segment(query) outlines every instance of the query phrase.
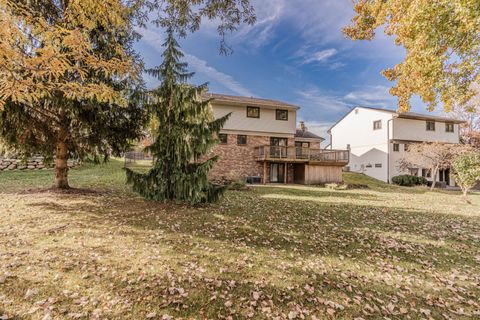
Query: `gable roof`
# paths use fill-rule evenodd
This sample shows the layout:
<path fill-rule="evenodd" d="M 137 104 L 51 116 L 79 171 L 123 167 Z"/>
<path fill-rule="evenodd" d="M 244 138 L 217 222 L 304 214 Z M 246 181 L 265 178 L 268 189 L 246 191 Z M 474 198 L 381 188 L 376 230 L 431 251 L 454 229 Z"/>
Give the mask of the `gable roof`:
<path fill-rule="evenodd" d="M 276 100 L 259 98 L 249 97 L 236 96 L 220 94 L 212 93 L 207 92 L 202 95 L 202 98 L 207 99 L 213 99 L 213 103 L 221 102 L 231 104 L 249 106 L 267 107 L 272 108 L 283 108 L 287 109 L 296 110 L 300 109 L 298 106 L 288 103 Z"/>
<path fill-rule="evenodd" d="M 332 129 L 339 123 L 354 110 L 357 108 L 367 109 L 372 110 L 384 112 L 392 114 L 392 117 L 397 118 L 411 119 L 418 120 L 427 120 L 443 122 L 450 122 L 458 124 L 465 123 L 465 121 L 452 118 L 446 117 L 437 116 L 411 112 L 398 112 L 393 110 L 381 108 L 371 107 L 359 106 L 355 106 L 341 118 L 329 128 L 327 132 L 330 133 L 331 129 Z"/>

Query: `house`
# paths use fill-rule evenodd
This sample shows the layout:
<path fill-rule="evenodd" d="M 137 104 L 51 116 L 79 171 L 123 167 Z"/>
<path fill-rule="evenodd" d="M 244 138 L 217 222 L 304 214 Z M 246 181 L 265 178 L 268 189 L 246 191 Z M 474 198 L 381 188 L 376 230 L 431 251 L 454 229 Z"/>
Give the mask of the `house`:
<path fill-rule="evenodd" d="M 379 180 L 391 182 L 392 177 L 403 174 L 411 174 L 424 177 L 431 182 L 431 174 L 426 168 L 411 168 L 408 173 L 399 169 L 399 161 L 410 143 L 435 142 L 456 144 L 460 142 L 459 126 L 463 121 L 431 115 L 427 115 L 410 112 L 400 113 L 390 110 L 366 107 L 355 107 L 328 130 L 331 140 L 330 148 L 345 148 L 350 150 L 350 161 L 347 168 L 351 171 L 363 173 Z M 449 169 L 440 170 L 438 177 L 439 181 L 451 186 L 455 184 Z"/>
<path fill-rule="evenodd" d="M 348 150 L 321 150 L 320 145 L 324 139 L 308 131 L 302 122 L 297 129 L 297 114 L 299 107 L 281 101 L 206 93 L 203 99 L 213 99 L 211 103 L 214 115 L 217 118 L 232 113 L 219 135 L 220 144 L 214 147 L 208 156 L 219 155 L 219 160 L 210 172 L 212 179 L 217 180 L 232 180 L 243 179 L 265 183 L 287 183 L 316 184 L 342 181 L 342 169 L 348 162 L 349 154 Z"/>

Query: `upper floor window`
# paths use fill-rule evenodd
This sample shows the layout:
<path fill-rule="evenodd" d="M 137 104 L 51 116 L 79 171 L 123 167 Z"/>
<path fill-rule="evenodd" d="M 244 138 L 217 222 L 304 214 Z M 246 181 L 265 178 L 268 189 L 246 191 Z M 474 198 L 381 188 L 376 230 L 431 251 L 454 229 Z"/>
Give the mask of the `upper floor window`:
<path fill-rule="evenodd" d="M 288 121 L 288 110 L 278 109 L 276 109 L 276 120 L 279 120 Z"/>
<path fill-rule="evenodd" d="M 374 121 L 373 124 L 373 130 L 377 130 L 382 129 L 382 121 L 380 120 L 376 120 L 378 121 Z"/>
<path fill-rule="evenodd" d="M 246 145 L 247 143 L 247 136 L 245 135 L 238 135 L 237 138 L 237 145 Z"/>
<path fill-rule="evenodd" d="M 426 124 L 426 130 L 429 131 L 435 131 L 435 122 L 433 121 L 427 121 Z"/>
<path fill-rule="evenodd" d="M 400 145 L 398 143 L 394 143 L 393 146 L 393 151 L 395 152 L 399 152 L 400 148 Z"/>
<path fill-rule="evenodd" d="M 252 118 L 260 118 L 260 108 L 258 107 L 253 107 L 247 106 L 247 117 Z"/>
<path fill-rule="evenodd" d="M 454 124 L 452 123 L 446 123 L 445 126 L 446 132 L 454 132 Z"/>
<path fill-rule="evenodd" d="M 221 145 L 222 144 L 227 144 L 228 142 L 228 135 L 226 134 L 219 134 L 218 137 Z"/>

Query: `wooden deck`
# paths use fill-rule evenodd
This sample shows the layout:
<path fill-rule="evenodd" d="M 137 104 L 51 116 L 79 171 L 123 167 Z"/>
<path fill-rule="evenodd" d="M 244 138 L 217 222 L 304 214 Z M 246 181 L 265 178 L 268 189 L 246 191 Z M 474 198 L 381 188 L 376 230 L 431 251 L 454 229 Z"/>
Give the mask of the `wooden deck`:
<path fill-rule="evenodd" d="M 295 147 L 271 146 L 268 145 L 264 146 L 260 146 L 255 148 L 256 161 L 275 162 L 304 163 L 322 165 L 327 165 L 344 166 L 348 164 L 349 160 L 349 150 L 338 150 L 318 149 Z"/>

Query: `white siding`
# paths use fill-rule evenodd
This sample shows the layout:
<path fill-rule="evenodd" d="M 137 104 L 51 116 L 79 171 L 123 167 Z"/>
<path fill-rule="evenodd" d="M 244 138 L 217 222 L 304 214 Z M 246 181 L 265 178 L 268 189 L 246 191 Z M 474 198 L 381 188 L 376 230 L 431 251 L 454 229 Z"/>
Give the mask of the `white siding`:
<path fill-rule="evenodd" d="M 396 118 L 393 121 L 393 139 L 400 140 L 435 142 L 455 143 L 459 143 L 459 125 L 454 123 L 454 132 L 446 132 L 445 126 L 445 122 L 435 121 L 435 131 L 426 131 L 426 120 Z"/>
<path fill-rule="evenodd" d="M 346 149 L 349 144 L 351 153 L 349 166 L 351 171 L 363 173 L 380 180 L 387 181 L 388 154 L 388 131 L 387 129 L 390 125 L 390 135 L 391 133 L 391 125 L 392 113 L 369 109 L 357 108 L 352 111 L 335 126 L 331 129 L 332 141 L 332 149 Z M 373 122 L 381 119 L 383 129 L 373 130 Z M 376 165 L 381 165 L 381 168 L 377 168 Z"/>
<path fill-rule="evenodd" d="M 246 115 L 247 106 L 234 106 L 213 104 L 213 111 L 216 118 L 221 117 L 231 112 L 232 113 L 229 119 L 223 129 L 227 131 L 248 131 L 258 133 L 275 133 L 293 135 L 296 129 L 296 110 L 289 110 L 288 121 L 276 120 L 276 110 L 274 109 L 264 108 L 260 107 L 260 118 L 248 118 Z"/>

